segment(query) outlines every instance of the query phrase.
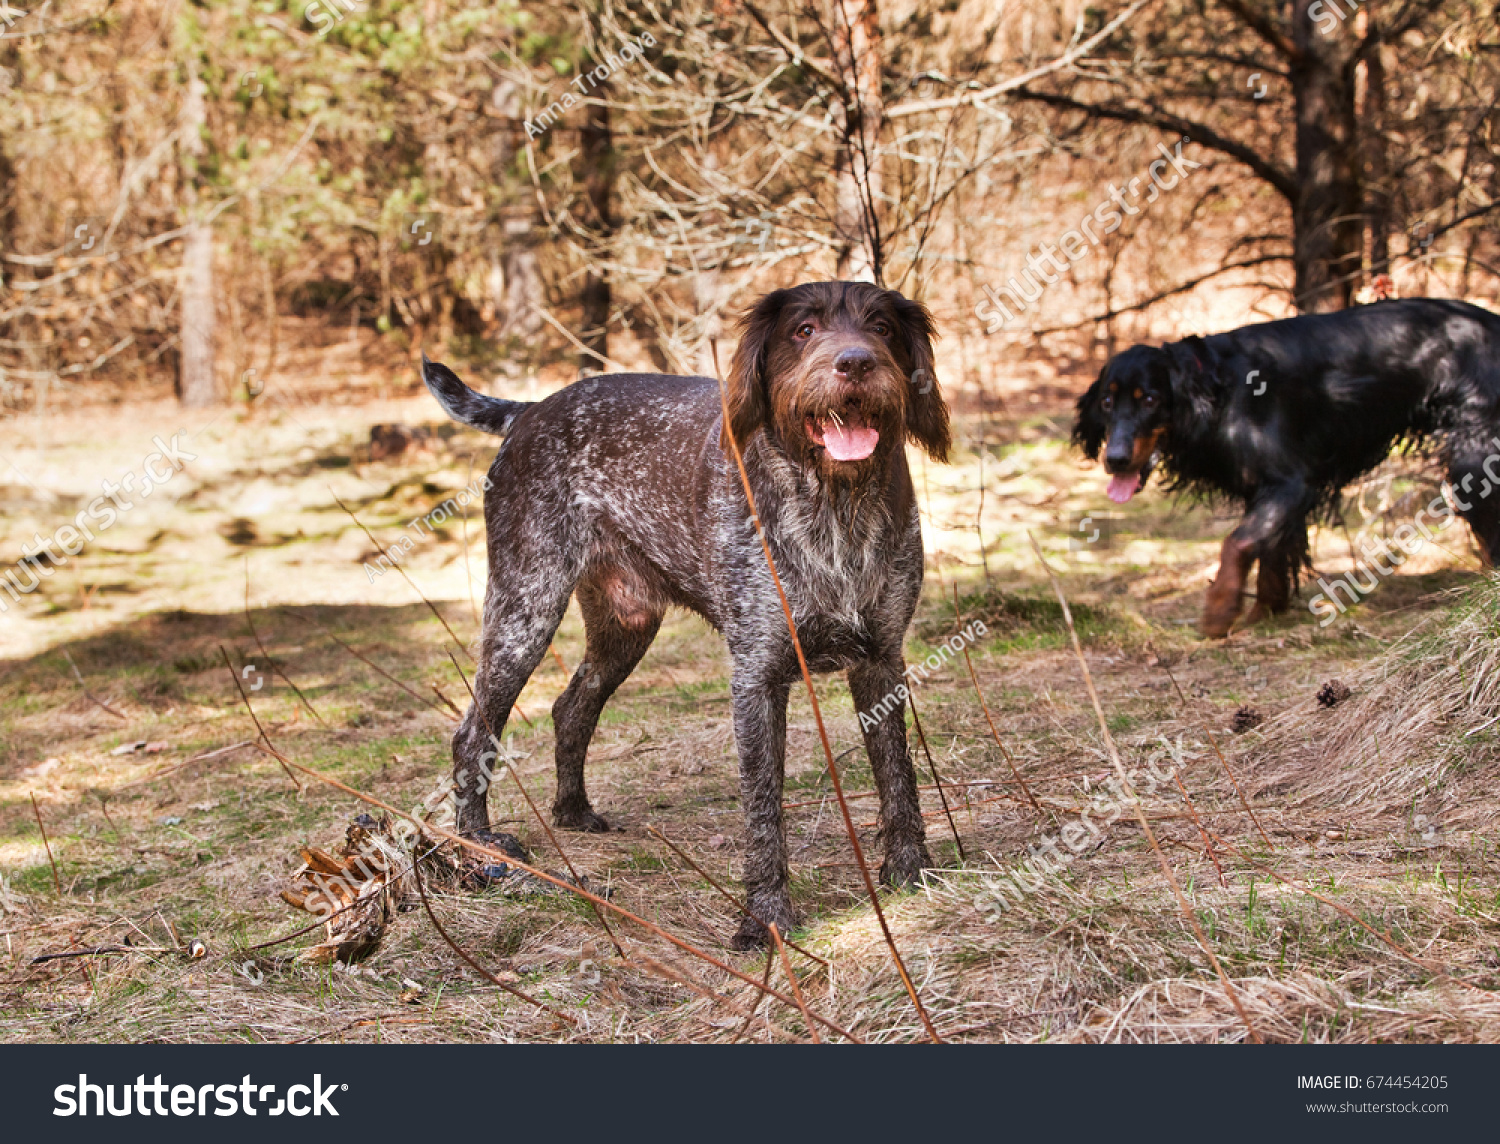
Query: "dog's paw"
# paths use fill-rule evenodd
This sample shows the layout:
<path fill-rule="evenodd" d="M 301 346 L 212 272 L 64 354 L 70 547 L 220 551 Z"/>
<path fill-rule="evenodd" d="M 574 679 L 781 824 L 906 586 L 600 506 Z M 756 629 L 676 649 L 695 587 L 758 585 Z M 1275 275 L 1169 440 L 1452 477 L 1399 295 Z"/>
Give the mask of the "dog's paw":
<path fill-rule="evenodd" d="M 554 823 L 558 828 L 588 833 L 608 833 L 611 829 L 607 821 L 585 803 L 583 806 L 562 808 L 555 806 L 553 811 Z"/>
<path fill-rule="evenodd" d="M 1238 613 L 1223 609 L 1210 607 L 1206 609 L 1199 623 L 1199 631 L 1204 637 L 1212 639 L 1221 639 L 1228 636 Z"/>
<path fill-rule="evenodd" d="M 730 948 L 736 951 L 748 951 L 766 948 L 770 943 L 769 931 L 757 921 L 747 917 L 742 922 L 739 928 L 730 941 Z"/>
<path fill-rule="evenodd" d="M 522 862 L 531 864 L 534 858 L 521 841 L 513 835 L 504 832 L 494 831 L 486 827 L 465 832 L 464 837 L 492 849 L 498 850 Z"/>
<path fill-rule="evenodd" d="M 769 929 L 759 920 L 746 916 L 730 942 L 730 947 L 737 951 L 747 951 L 767 948 L 772 944 Z M 783 939 L 796 925 L 789 907 L 784 909 L 762 912 L 761 916 L 775 923 Z"/>
<path fill-rule="evenodd" d="M 1251 627 L 1272 618 L 1273 614 L 1273 609 L 1257 602 L 1246 615 L 1239 627 Z"/>

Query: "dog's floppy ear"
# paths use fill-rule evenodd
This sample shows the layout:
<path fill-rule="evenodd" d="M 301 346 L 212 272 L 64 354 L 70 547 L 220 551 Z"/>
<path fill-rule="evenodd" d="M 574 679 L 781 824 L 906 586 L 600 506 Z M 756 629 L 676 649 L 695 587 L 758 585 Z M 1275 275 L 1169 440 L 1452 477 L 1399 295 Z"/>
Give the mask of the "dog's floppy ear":
<path fill-rule="evenodd" d="M 739 324 L 739 340 L 726 381 L 729 418 L 721 435 L 721 446 L 726 453 L 730 452 L 729 429 L 742 450 L 747 447 L 750 437 L 767 423 L 771 415 L 771 406 L 765 373 L 770 344 L 783 306 L 790 295 L 790 290 L 780 289 L 766 295 L 750 310 L 743 315 Z"/>
<path fill-rule="evenodd" d="M 1203 338 L 1193 335 L 1176 342 L 1164 345 L 1161 351 L 1167 354 L 1174 420 L 1185 417 L 1201 420 L 1212 415 L 1216 388 L 1218 360 Z"/>
<path fill-rule="evenodd" d="M 1092 461 L 1097 460 L 1106 438 L 1108 430 L 1108 424 L 1101 407 L 1107 380 L 1113 360 L 1112 358 L 1101 371 L 1097 379 L 1078 400 L 1076 406 L 1076 418 L 1071 438 L 1073 444 L 1082 448 L 1086 456 Z"/>
<path fill-rule="evenodd" d="M 951 448 L 951 434 L 948 410 L 937 381 L 932 341 L 936 335 L 933 320 L 925 306 L 892 291 L 889 296 L 899 324 L 911 370 L 907 397 L 906 424 L 908 436 L 935 461 L 946 462 Z"/>

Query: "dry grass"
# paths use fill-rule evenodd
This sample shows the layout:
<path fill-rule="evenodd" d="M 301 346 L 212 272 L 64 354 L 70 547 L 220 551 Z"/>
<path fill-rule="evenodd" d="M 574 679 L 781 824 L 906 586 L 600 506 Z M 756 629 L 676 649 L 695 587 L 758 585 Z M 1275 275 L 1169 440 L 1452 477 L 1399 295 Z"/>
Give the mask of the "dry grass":
<path fill-rule="evenodd" d="M 1034 528 L 1063 576 L 1112 732 L 1132 768 L 1181 740 L 1184 783 L 1206 825 L 1255 861 L 1332 899 L 1423 961 L 1407 958 L 1337 911 L 1221 849 L 1224 887 L 1176 789 L 1158 788 L 1145 807 L 1198 920 L 1262 1038 L 1289 1041 L 1496 1039 L 1496 786 L 1500 588 L 1469 575 L 1462 550 L 1392 579 L 1353 614 L 1322 630 L 1305 610 L 1211 646 L 1190 629 L 1224 524 L 1150 493 L 1120 511 L 1105 544 L 1068 547 L 1080 516 L 1103 505 L 1098 471 L 1080 471 L 1062 444 L 1065 408 L 1031 406 L 1022 419 L 961 420 L 961 463 L 917 472 L 935 575 L 909 644 L 915 658 L 953 629 L 952 582 L 993 634 L 975 649 L 974 669 L 1001 734 L 1044 810 L 1025 802 L 988 730 L 962 662 L 921 688 L 922 720 L 970 859 L 959 863 L 935 789 L 922 792 L 939 869 L 922 892 L 886 896 L 891 929 L 940 1034 L 954 1041 L 1236 1041 L 1246 1036 L 1128 814 L 1062 874 L 997 914 L 986 888 L 1093 796 L 1111 768 L 1060 619 L 1023 534 Z M 492 974 L 579 1019 L 575 1029 L 505 993 L 461 962 L 418 909 L 396 915 L 379 950 L 353 972 L 294 959 L 319 933 L 253 951 L 308 921 L 278 901 L 303 845 L 333 846 L 360 805 L 316 783 L 297 794 L 277 763 L 247 749 L 188 761 L 255 735 L 217 650 L 222 643 L 237 665 L 262 659 L 242 610 L 246 555 L 259 637 L 328 724 L 319 724 L 272 674 L 249 696 L 274 743 L 290 757 L 404 808 L 422 801 L 445 766 L 452 716 L 396 687 L 323 634 L 331 630 L 418 694 L 462 696 L 442 627 L 396 575 L 369 583 L 359 564 L 370 543 L 332 502 L 342 496 L 387 544 L 404 522 L 466 483 L 469 452 L 482 472 L 489 445 L 461 433 L 405 464 L 361 462 L 357 447 L 372 420 L 437 419 L 421 404 L 228 417 L 214 456 L 184 472 L 172 499 L 145 508 L 8 617 L 0 673 L 0 870 L 5 872 L 0 1033 L 6 1040 L 783 1040 L 809 1037 L 802 1012 L 626 923 L 620 959 L 586 904 L 562 894 L 428 885 L 441 922 Z M 590 792 L 617 832 L 558 836 L 574 865 L 616 902 L 759 980 L 767 961 L 724 948 L 739 919 L 717 891 L 647 831 L 653 825 L 724 885 L 737 889 L 739 819 L 724 649 L 698 621 L 677 616 L 606 713 L 590 757 Z M 788 810 L 800 943 L 829 965 L 789 952 L 808 1007 L 871 1042 L 909 1041 L 924 1035 L 858 883 L 804 695 L 789 712 Z M 0 447 L 37 485 L 0 542 L 8 554 L 35 528 L 52 529 L 92 478 L 128 466 L 134 444 L 81 413 L 57 424 L 38 468 L 16 422 L 0 427 Z M 417 548 L 406 567 L 463 640 L 476 636 L 467 583 L 483 578 L 483 537 L 472 519 L 467 553 L 456 525 Z M 817 684 L 832 739 L 867 851 L 878 855 L 870 774 L 842 680 Z M 521 773 L 539 803 L 550 802 L 552 735 L 546 712 L 566 678 L 549 659 L 521 697 L 533 725 L 515 724 Z M 564 866 L 512 788 L 496 787 L 492 812 L 555 869 Z M 1203 734 L 1219 736 L 1275 846 L 1267 853 Z M 575 613 L 557 636 L 563 662 L 577 664 L 583 636 Z M 1352 697 L 1328 711 L 1313 698 L 1327 679 L 1343 679 Z M 30 809 L 34 792 L 57 860 L 60 896 Z M 1232 715 L 1246 704 L 1268 717 L 1254 732 L 1230 735 Z M 1337 566 L 1343 535 L 1319 532 L 1319 567 Z M 130 951 L 32 963 L 41 954 L 130 945 Z M 167 742 L 161 753 L 111 754 L 122 742 Z M 89 692 L 126 716 L 117 719 L 83 693 L 63 653 L 76 662 Z M 1167 660 L 1189 699 L 1184 709 L 1157 658 Z M 791 992 L 779 959 L 769 968 L 774 987 Z"/>

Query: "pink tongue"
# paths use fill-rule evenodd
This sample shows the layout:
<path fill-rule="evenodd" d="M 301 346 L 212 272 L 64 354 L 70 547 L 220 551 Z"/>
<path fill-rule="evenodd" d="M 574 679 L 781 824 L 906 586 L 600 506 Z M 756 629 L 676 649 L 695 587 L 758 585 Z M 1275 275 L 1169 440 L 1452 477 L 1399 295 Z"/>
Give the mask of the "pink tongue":
<path fill-rule="evenodd" d="M 1112 501 L 1119 504 L 1127 503 L 1138 490 L 1141 482 L 1139 472 L 1128 474 L 1112 476 L 1108 487 L 1107 494 Z"/>
<path fill-rule="evenodd" d="M 872 454 L 879 440 L 879 431 L 870 427 L 841 425 L 831 422 L 824 422 L 821 427 L 823 435 L 823 444 L 830 456 L 839 461 L 852 461 L 865 459 Z"/>

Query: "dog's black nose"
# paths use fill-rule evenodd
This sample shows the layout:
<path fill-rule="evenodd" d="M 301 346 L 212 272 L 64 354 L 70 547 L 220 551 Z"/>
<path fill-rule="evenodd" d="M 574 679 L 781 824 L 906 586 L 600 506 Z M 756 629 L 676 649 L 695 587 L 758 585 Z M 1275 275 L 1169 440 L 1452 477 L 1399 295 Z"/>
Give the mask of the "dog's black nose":
<path fill-rule="evenodd" d="M 1112 473 L 1123 473 L 1129 470 L 1134 455 L 1133 442 L 1128 442 L 1117 448 L 1112 445 L 1106 452 L 1104 460 L 1106 469 Z"/>
<path fill-rule="evenodd" d="M 837 373 L 853 380 L 860 380 L 875 367 L 875 357 L 869 350 L 860 348 L 850 348 L 839 352 L 834 362 L 834 368 Z"/>

